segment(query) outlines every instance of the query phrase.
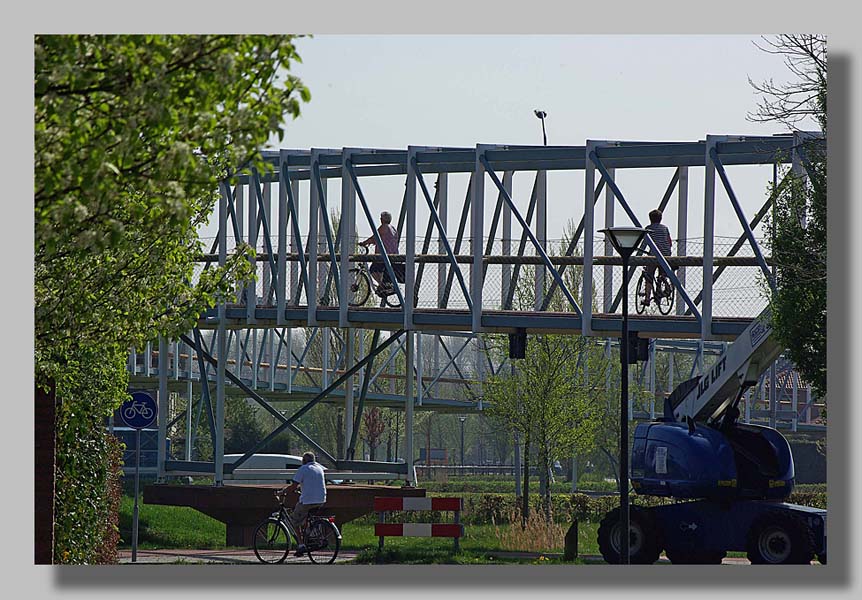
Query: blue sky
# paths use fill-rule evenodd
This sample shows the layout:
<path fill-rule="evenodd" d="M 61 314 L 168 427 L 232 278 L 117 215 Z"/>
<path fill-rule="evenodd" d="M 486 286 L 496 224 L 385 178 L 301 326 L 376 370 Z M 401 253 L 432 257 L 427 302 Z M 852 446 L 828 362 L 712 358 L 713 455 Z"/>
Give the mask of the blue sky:
<path fill-rule="evenodd" d="M 288 126 L 288 142 L 293 145 L 343 146 L 472 145 L 478 143 L 541 143 L 540 124 L 531 111 L 537 107 L 548 111 L 549 143 L 580 145 L 588 138 L 604 139 L 692 140 L 709 133 L 771 133 L 782 129 L 776 125 L 759 125 L 746 122 L 746 112 L 754 109 L 756 97 L 747 79 L 784 78 L 787 74 L 779 57 L 768 55 L 753 46 L 754 37 L 735 35 L 672 36 L 646 35 L 563 36 L 559 35 L 385 35 L 341 36 L 323 35 L 297 42 L 304 63 L 293 69 L 312 90 L 313 101 L 303 108 L 303 116 Z"/>
<path fill-rule="evenodd" d="M 296 41 L 303 62 L 291 70 L 311 89 L 312 101 L 302 106 L 301 118 L 287 123 L 284 141 L 271 140 L 272 148 L 405 148 L 409 145 L 474 147 L 477 143 L 542 144 L 541 123 L 533 114 L 535 108 L 545 109 L 549 145 L 583 145 L 587 139 L 654 141 L 694 141 L 711 134 L 771 135 L 785 130 L 778 124 L 751 123 L 745 116 L 756 108 L 757 97 L 748 79 L 785 81 L 789 75 L 780 58 L 756 48 L 757 36 L 741 35 L 388 35 L 320 35 Z M 549 238 L 558 239 L 567 223 L 582 217 L 584 190 L 581 173 L 549 175 Z M 671 168 L 618 172 L 618 183 L 631 206 L 646 221 L 646 213 L 658 203 L 673 173 Z M 763 202 L 771 167 L 731 167 L 730 180 L 747 214 L 752 215 Z M 403 191 L 403 177 L 369 181 L 363 188 L 373 212 L 397 210 Z M 702 169 L 690 170 L 688 238 L 702 237 Z M 716 211 L 716 234 L 730 237 L 741 234 L 741 228 L 719 184 Z M 450 179 L 450 222 L 456 222 L 467 181 Z M 532 185 L 532 174 L 515 176 L 514 197 L 519 206 L 526 207 Z M 496 192 L 488 181 L 486 209 L 491 214 Z M 665 222 L 675 227 L 676 207 L 668 207 Z M 628 224 L 622 209 L 617 209 L 616 224 Z M 337 181 L 329 187 L 330 198 L 339 199 Z M 370 224 L 359 223 L 360 236 L 370 234 Z M 428 218 L 420 209 L 420 223 Z M 202 235 L 214 235 L 211 226 Z"/>

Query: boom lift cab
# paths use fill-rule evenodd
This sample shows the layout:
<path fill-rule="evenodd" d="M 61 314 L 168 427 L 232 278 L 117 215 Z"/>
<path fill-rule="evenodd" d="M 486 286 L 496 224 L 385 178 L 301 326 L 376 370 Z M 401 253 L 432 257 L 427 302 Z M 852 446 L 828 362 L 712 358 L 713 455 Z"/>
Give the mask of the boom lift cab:
<path fill-rule="evenodd" d="M 707 374 L 681 383 L 665 402 L 663 418 L 636 426 L 631 454 L 631 485 L 638 494 L 683 499 L 687 502 L 649 508 L 633 506 L 630 510 L 630 563 L 654 563 L 663 549 L 673 563 L 718 564 L 728 551 L 745 551 L 754 564 L 808 564 L 816 553 L 821 562 L 826 563 L 826 511 L 783 502 L 793 490 L 795 474 L 791 449 L 786 439 L 775 428 L 739 423 L 739 399 L 783 350 L 772 336 L 768 309 L 722 354 Z M 607 513 L 599 528 L 599 547 L 606 562 L 619 563 L 619 508 Z"/>
<path fill-rule="evenodd" d="M 693 431 L 687 424 L 654 422 L 641 424 L 636 427 L 631 459 L 631 484 L 639 494 L 680 498 L 702 498 L 725 501 L 743 499 L 783 500 L 791 493 L 794 483 L 794 466 L 789 444 L 778 431 L 764 426 L 740 424 L 723 431 L 701 424 L 695 424 Z"/>

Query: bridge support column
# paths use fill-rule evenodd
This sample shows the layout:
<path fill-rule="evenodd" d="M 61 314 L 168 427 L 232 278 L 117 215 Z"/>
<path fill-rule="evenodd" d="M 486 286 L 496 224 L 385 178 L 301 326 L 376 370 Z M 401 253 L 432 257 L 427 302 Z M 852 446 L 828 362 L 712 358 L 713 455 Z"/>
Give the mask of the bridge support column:
<path fill-rule="evenodd" d="M 354 410 L 354 379 L 351 374 L 345 383 L 345 407 L 344 430 L 344 446 L 345 452 L 349 452 L 349 445 L 353 436 Z M 348 369 L 354 365 L 354 336 L 352 327 L 346 330 L 346 364 Z M 352 460 L 356 457 L 344 455 L 345 460 Z"/>
<path fill-rule="evenodd" d="M 547 171 L 542 170 L 536 173 L 536 228 L 535 235 L 542 249 L 547 251 Z M 535 272 L 535 300 L 534 307 L 536 311 L 541 311 L 544 302 L 546 267 L 542 265 L 537 265 Z"/>
<path fill-rule="evenodd" d="M 712 340 L 713 290 L 714 229 L 715 201 L 715 179 L 716 171 L 715 164 L 711 156 L 711 151 L 720 140 L 718 136 L 708 136 L 705 151 L 705 184 L 703 217 L 704 221 L 703 231 L 704 241 L 702 279 L 702 329 L 701 340 Z"/>
<path fill-rule="evenodd" d="M 677 256 L 687 256 L 687 221 L 689 170 L 687 166 L 679 167 L 677 229 L 676 233 L 677 239 Z M 686 306 L 681 294 L 677 294 L 676 303 L 676 314 L 681 315 L 685 313 Z M 686 281 L 686 266 L 679 267 L 678 276 L 679 280 L 684 288 Z"/>
<path fill-rule="evenodd" d="M 406 342 L 405 381 L 405 442 L 404 457 L 407 469 L 406 479 L 409 486 L 416 486 L 414 467 L 413 450 L 414 403 L 413 398 L 413 354 L 414 332 L 409 330 L 404 333 L 407 337 Z"/>
<path fill-rule="evenodd" d="M 158 367 L 159 388 L 158 389 L 158 414 L 157 418 L 158 426 L 157 465 L 157 482 L 164 482 L 165 474 L 167 420 L 170 406 L 169 399 L 167 382 L 168 378 L 168 351 L 169 341 L 160 335 L 158 341 L 159 346 Z"/>
<path fill-rule="evenodd" d="M 611 265 L 605 265 L 603 269 L 603 312 L 608 313 L 612 312 L 612 306 L 614 297 L 613 288 L 613 273 L 614 267 Z M 615 203 L 613 191 L 610 185 L 605 187 L 605 204 L 604 227 L 609 228 L 614 226 L 614 213 Z M 614 256 L 615 251 L 611 242 L 610 236 L 605 236 L 604 245 L 604 252 L 605 256 Z M 615 177 L 615 169 L 609 167 L 608 172 L 611 178 Z"/>
<path fill-rule="evenodd" d="M 223 486 L 224 464 L 224 415 L 225 393 L 225 372 L 227 360 L 226 304 L 222 301 L 218 305 L 218 325 L 215 333 L 217 340 L 216 401 L 213 438 L 214 486 Z M 219 206 L 219 266 L 225 266 L 227 257 L 226 244 L 226 234 L 228 214 L 226 198 L 222 195 Z M 256 203 L 250 197 L 249 206 L 249 223 L 256 223 L 256 214 L 252 211 Z M 249 242 L 254 248 L 256 244 L 256 232 L 252 237 L 252 226 L 249 224 Z M 236 367 L 239 374 L 242 357 L 238 355 Z M 256 303 L 256 298 L 249 306 L 252 316 Z M 250 286 L 252 299 L 255 294 L 254 282 Z M 201 349 L 202 349 L 203 343 L 201 339 Z"/>
<path fill-rule="evenodd" d="M 473 333 L 481 332 L 481 322 L 483 298 L 483 266 L 482 261 L 484 226 L 484 205 L 485 169 L 480 159 L 484 153 L 485 149 L 484 145 L 477 145 L 472 188 L 472 194 L 470 211 L 471 221 L 471 247 L 472 259 L 470 274 L 470 293 L 472 305 L 471 323 Z"/>
<path fill-rule="evenodd" d="M 186 420 L 186 432 L 185 455 L 185 460 L 192 461 L 193 435 L 192 425 L 193 391 L 193 385 L 190 379 L 187 384 Z M 189 360 L 191 361 L 191 350 L 189 350 L 190 356 Z"/>
<path fill-rule="evenodd" d="M 589 156 L 595 147 L 595 142 L 587 140 L 585 152 L 585 166 L 584 175 L 585 183 L 584 206 L 584 223 L 583 236 L 584 240 L 582 290 L 581 305 L 583 313 L 582 318 L 582 335 L 587 336 L 592 336 L 592 325 L 591 320 L 593 309 L 592 287 L 593 283 L 593 247 L 595 231 L 594 220 L 595 174 L 596 168 Z"/>

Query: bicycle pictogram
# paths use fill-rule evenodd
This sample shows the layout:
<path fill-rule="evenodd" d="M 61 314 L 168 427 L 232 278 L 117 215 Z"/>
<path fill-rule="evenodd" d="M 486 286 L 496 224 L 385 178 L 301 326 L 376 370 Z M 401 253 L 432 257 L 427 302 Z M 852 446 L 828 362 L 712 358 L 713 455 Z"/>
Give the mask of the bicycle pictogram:
<path fill-rule="evenodd" d="M 150 419 L 153 415 L 153 410 L 148 407 L 144 402 L 137 402 L 133 401 L 131 404 L 126 406 L 123 410 L 123 414 L 126 419 L 135 419 L 138 414 L 144 419 Z"/>
<path fill-rule="evenodd" d="M 154 420 L 157 413 L 157 407 L 152 397 L 147 392 L 134 392 L 130 398 L 123 403 L 120 410 L 120 415 L 123 421 L 130 427 L 139 429 L 148 427 Z"/>

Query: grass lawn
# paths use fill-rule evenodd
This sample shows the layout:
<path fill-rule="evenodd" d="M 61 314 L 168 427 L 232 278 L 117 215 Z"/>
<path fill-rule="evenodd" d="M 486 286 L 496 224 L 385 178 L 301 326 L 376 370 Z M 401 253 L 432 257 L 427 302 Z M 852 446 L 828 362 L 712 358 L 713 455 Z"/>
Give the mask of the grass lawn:
<path fill-rule="evenodd" d="M 139 506 L 139 535 L 138 548 L 143 549 L 225 549 L 225 525 L 191 508 L 156 505 L 147 505 L 141 502 Z M 501 561 L 487 558 L 488 553 L 502 553 L 525 550 L 528 544 L 521 547 L 507 547 L 500 539 L 512 526 L 467 525 L 460 543 L 462 552 L 458 557 L 452 557 L 453 541 L 448 538 L 386 538 L 384 558 L 408 562 L 451 562 L 468 563 Z M 361 562 L 373 562 L 379 544 L 372 524 L 345 523 L 342 532 L 344 549 L 359 551 Z M 120 520 L 121 548 L 131 548 L 133 503 L 132 497 L 124 497 L 121 504 Z M 579 554 L 597 554 L 596 532 L 598 525 L 593 523 L 579 523 Z M 531 552 L 561 554 L 563 550 L 561 543 L 559 547 L 532 548 Z M 520 526 L 516 525 L 509 536 L 518 539 Z M 524 562 L 513 558 L 506 562 Z"/>
<path fill-rule="evenodd" d="M 195 549 L 216 549 L 225 548 L 226 525 L 192 508 L 145 504 L 139 501 L 139 519 L 138 548 L 143 549 L 172 549 L 176 548 Z M 125 496 L 121 500 L 119 524 L 121 538 L 120 549 L 131 548 L 133 515 L 133 497 Z"/>
<path fill-rule="evenodd" d="M 386 538 L 383 555 L 377 556 L 378 539 L 374 534 L 374 526 L 346 523 L 343 528 L 343 549 L 360 550 L 356 563 L 442 564 L 542 563 L 560 563 L 559 558 L 547 555 L 562 555 L 563 550 L 562 543 L 557 547 L 532 548 L 526 551 L 527 542 L 521 547 L 511 547 L 500 540 L 512 526 L 474 525 L 465 526 L 465 535 L 460 541 L 460 554 L 453 554 L 453 540 L 448 538 Z M 580 523 L 579 528 L 579 554 L 598 554 L 596 532 L 599 525 L 591 523 Z M 514 525 L 514 533 L 520 533 L 520 525 Z M 520 552 L 530 552 L 528 556 L 516 556 Z"/>
<path fill-rule="evenodd" d="M 461 540 L 461 553 L 453 554 L 453 541 L 448 538 L 386 538 L 384 552 L 379 559 L 377 555 L 378 541 L 372 524 L 345 523 L 342 529 L 342 549 L 358 551 L 356 563 L 443 564 L 491 564 L 508 563 L 547 564 L 564 563 L 558 558 L 563 552 L 562 539 L 558 544 L 544 547 L 538 546 L 519 530 L 521 526 L 465 525 L 465 536 Z M 139 506 L 139 549 L 225 549 L 225 525 L 191 508 L 145 504 L 141 502 Z M 578 556 L 599 555 L 597 540 L 598 523 L 580 522 L 578 530 Z M 133 503 L 132 497 L 124 496 L 121 503 L 120 519 L 121 549 L 131 548 Z M 746 556 L 739 552 L 729 552 L 728 556 Z M 516 556 L 517 552 L 529 552 L 528 556 Z M 505 544 L 505 538 L 515 541 Z M 563 525 L 564 532 L 569 525 Z M 579 559 L 576 564 L 584 562 Z"/>

